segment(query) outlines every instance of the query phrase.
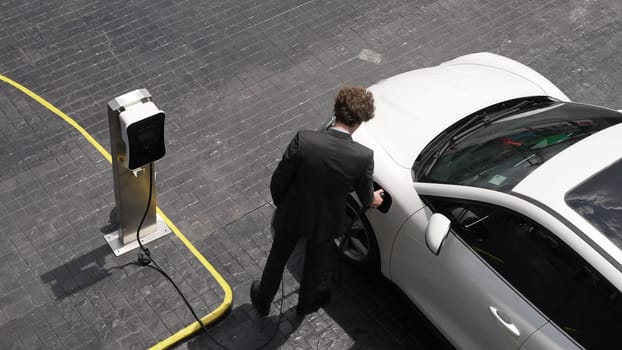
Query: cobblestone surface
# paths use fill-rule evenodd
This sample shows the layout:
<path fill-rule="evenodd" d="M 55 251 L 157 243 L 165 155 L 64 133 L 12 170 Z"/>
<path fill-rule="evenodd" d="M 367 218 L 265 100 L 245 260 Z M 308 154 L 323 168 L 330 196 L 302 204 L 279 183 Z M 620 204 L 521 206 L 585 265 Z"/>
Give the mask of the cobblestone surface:
<path fill-rule="evenodd" d="M 622 33 L 622 3 L 618 0 L 386 0 L 253 0 L 21 1 L 0 2 L 0 73 L 21 83 L 75 119 L 108 149 L 106 101 L 135 88 L 148 88 L 158 106 L 166 112 L 167 156 L 157 163 L 157 192 L 159 206 L 234 288 L 234 303 L 230 315 L 210 330 L 213 337 L 231 349 L 253 349 L 278 329 L 270 348 L 299 349 L 436 349 L 445 345 L 387 282 L 372 280 L 344 266 L 335 304 L 301 321 L 294 318 L 301 254 L 293 256 L 284 281 L 283 318 L 258 319 L 249 303 L 248 290 L 252 280 L 259 277 L 271 243 L 269 221 L 273 211 L 267 181 L 287 142 L 297 129 L 318 127 L 329 115 L 334 94 L 343 83 L 368 85 L 397 73 L 436 64 L 459 55 L 479 51 L 497 52 L 529 65 L 553 81 L 574 100 L 622 109 Z M 173 288 L 156 271 L 132 265 L 134 254 L 115 257 L 102 239 L 114 202 L 111 166 L 78 132 L 36 102 L 5 83 L 0 86 L 0 349 L 117 349 L 148 348 L 194 321 Z M 221 304 L 223 292 L 211 276 L 173 234 L 150 245 L 153 255 L 173 277 L 201 316 Z M 176 346 L 180 349 L 216 348 L 203 333 Z M 276 299 L 272 314 L 282 304 Z"/>

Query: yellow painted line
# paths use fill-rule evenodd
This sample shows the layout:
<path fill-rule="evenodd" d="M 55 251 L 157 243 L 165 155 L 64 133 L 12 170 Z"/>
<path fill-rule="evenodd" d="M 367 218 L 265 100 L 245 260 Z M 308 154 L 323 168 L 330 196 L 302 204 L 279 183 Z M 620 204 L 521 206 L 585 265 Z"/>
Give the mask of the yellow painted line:
<path fill-rule="evenodd" d="M 222 303 L 213 311 L 201 319 L 204 325 L 208 325 L 216 321 L 226 314 L 232 304 L 232 298 L 233 294 L 230 286 L 218 272 L 164 213 L 157 207 L 157 212 L 175 234 L 185 245 L 189 250 L 203 265 L 210 273 L 218 283 L 223 290 L 225 295 Z M 89 133 L 70 117 L 44 99 L 33 92 L 24 86 L 0 74 L 0 80 L 14 87 L 30 97 L 65 121 L 76 129 L 111 163 L 111 154 L 95 140 Z M 174 334 L 168 338 L 154 345 L 149 349 L 165 349 L 193 334 L 203 329 L 197 322 L 193 323 Z"/>
<path fill-rule="evenodd" d="M 24 86 L 0 74 L 0 79 L 6 83 L 14 87 L 30 97 L 58 116 L 64 120 L 76 129 L 111 163 L 111 156 L 107 150 L 103 147 L 83 128 L 76 122 L 71 118 L 54 106 Z"/>

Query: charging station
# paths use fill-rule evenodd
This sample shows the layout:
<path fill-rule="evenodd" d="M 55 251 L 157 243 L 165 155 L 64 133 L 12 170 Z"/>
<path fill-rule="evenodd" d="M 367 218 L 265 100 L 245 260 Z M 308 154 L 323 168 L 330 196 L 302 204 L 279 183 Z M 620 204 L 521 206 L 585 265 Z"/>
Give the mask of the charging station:
<path fill-rule="evenodd" d="M 119 229 L 104 236 L 116 257 L 139 247 L 137 236 L 140 228 L 140 243 L 145 244 L 172 232 L 156 212 L 155 168 L 153 163 L 165 155 L 164 132 L 164 123 L 165 113 L 158 109 L 152 101 L 150 93 L 145 89 L 138 89 L 112 99 L 107 104 L 116 207 L 111 218 Z"/>

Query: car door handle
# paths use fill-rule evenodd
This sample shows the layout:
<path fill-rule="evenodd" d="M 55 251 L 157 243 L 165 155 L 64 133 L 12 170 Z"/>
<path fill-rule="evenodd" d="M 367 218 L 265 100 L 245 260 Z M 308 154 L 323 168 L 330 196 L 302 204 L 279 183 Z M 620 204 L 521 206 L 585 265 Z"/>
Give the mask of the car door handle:
<path fill-rule="evenodd" d="M 510 331 L 510 333 L 517 337 L 521 336 L 520 335 L 520 332 L 516 326 L 510 321 L 504 319 L 504 315 L 500 312 L 500 310 L 492 306 L 488 306 L 491 312 L 495 317 L 500 324 Z"/>

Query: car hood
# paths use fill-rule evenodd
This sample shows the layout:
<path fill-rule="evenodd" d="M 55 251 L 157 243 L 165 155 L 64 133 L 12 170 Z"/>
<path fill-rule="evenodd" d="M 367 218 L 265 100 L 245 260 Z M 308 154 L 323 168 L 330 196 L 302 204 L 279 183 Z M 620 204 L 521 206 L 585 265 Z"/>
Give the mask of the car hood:
<path fill-rule="evenodd" d="M 384 150 L 400 167 L 411 168 L 416 157 L 427 144 L 437 135 L 452 124 L 464 117 L 483 108 L 503 101 L 526 96 L 543 95 L 552 96 L 561 100 L 569 100 L 566 96 L 550 82 L 539 74 L 524 65 L 504 57 L 488 53 L 479 53 L 460 57 L 435 67 L 420 69 L 401 74 L 379 82 L 369 88 L 374 97 L 376 109 L 375 118 L 361 126 L 354 135 L 355 140 L 377 151 Z"/>

